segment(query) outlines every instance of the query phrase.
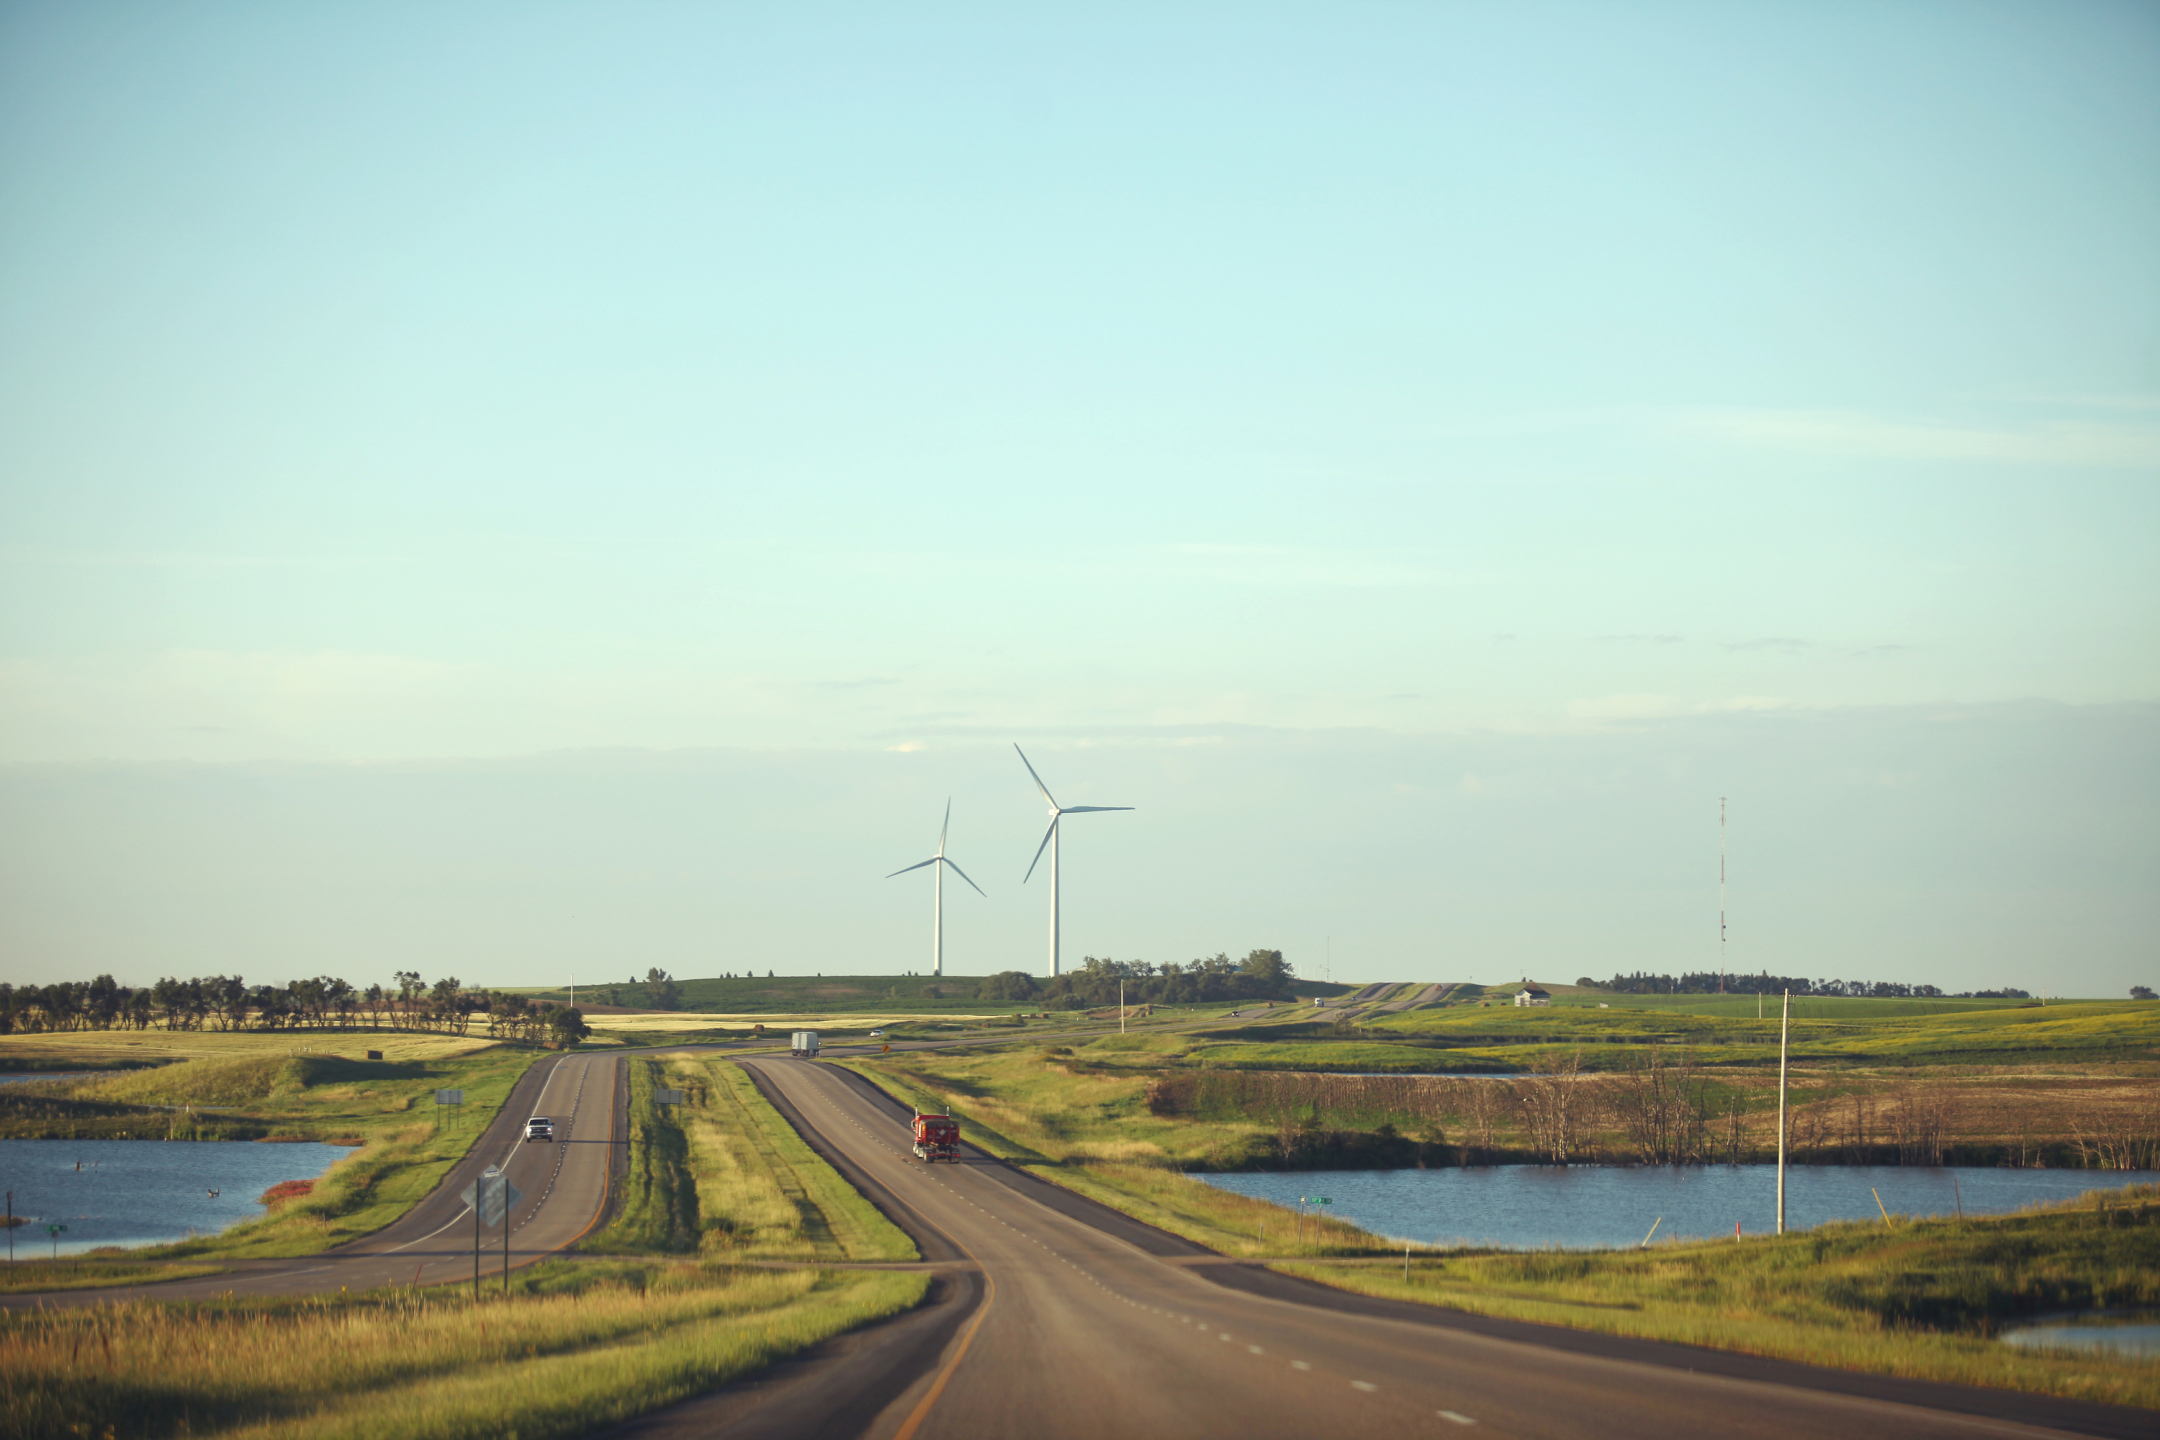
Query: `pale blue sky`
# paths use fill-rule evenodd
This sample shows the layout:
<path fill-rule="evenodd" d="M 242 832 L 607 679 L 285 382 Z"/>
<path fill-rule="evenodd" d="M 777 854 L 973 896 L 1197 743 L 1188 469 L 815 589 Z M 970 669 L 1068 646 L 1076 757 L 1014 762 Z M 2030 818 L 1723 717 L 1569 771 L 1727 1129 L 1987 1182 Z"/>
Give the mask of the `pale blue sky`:
<path fill-rule="evenodd" d="M 1086 7 L 1060 17 L 993 7 L 38 5 L 0 11 L 0 772 L 6 968 L 27 976 L 229 965 L 360 970 L 391 949 L 493 983 L 591 958 L 608 972 L 752 949 L 791 969 L 914 966 L 926 898 L 861 879 L 917 857 L 948 789 L 996 855 L 1033 849 L 1031 799 L 1005 742 L 1033 744 L 1082 799 L 1144 806 L 1094 823 L 1069 886 L 1071 951 L 1170 957 L 1337 934 L 1374 978 L 1697 965 L 1717 793 L 1753 783 L 1754 842 L 1785 864 L 1761 964 L 1967 985 L 2154 982 L 2160 674 L 2160 11 L 2147 4 Z M 544 865 L 423 881 L 395 853 L 482 793 L 513 808 L 589 791 L 602 773 L 633 832 L 686 837 L 629 884 L 575 825 Z M 1025 854 L 951 951 L 963 970 L 1039 965 L 1040 901 L 1016 885 Z M 1346 775 L 1381 757 L 1450 796 L 1446 837 Z M 710 868 L 752 863 L 699 827 L 770 836 L 770 882 L 730 888 Z M 1535 878 L 1466 877 L 1566 830 Z M 530 818 L 468 836 L 474 854 L 529 854 Z M 266 858 L 315 854 L 313 833 L 337 854 L 259 894 Z M 527 884 L 588 914 L 530 925 Z M 1889 832 L 1913 868 L 1903 880 L 1870 857 Z M 1535 786 L 1478 788 L 1489 755 Z"/>

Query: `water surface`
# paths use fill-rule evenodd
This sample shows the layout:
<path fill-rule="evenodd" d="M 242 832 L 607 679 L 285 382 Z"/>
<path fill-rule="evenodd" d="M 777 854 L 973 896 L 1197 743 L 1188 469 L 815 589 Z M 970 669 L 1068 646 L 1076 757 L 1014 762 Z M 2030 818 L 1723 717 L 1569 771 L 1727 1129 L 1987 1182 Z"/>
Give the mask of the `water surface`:
<path fill-rule="evenodd" d="M 1561 1167 L 1512 1165 L 1477 1168 L 1207 1174 L 1193 1177 L 1220 1188 L 1296 1208 L 1300 1197 L 1327 1197 L 1333 1204 L 1309 1207 L 1391 1238 L 1427 1244 L 1471 1244 L 1518 1248 L 1592 1248 L 1638 1245 L 1656 1224 L 1656 1238 L 1724 1236 L 1775 1231 L 1777 1167 Z M 2003 1213 L 2037 1201 L 2070 1199 L 2089 1190 L 2160 1182 L 2160 1172 L 1875 1166 L 1799 1166 L 1787 1171 L 1787 1229 L 1802 1229 L 1834 1220 L 1880 1219 L 1873 1188 L 1891 1215 L 1955 1215 L 1960 1197 L 1966 1214 Z"/>
<path fill-rule="evenodd" d="M 14 1214 L 31 1222 L 13 1230 L 17 1258 L 52 1256 L 56 1250 L 44 1226 L 60 1222 L 69 1228 L 58 1237 L 57 1253 L 63 1257 L 100 1246 L 142 1246 L 213 1233 L 266 1212 L 257 1198 L 272 1185 L 288 1180 L 317 1178 L 352 1148 L 318 1143 L 196 1142 L 105 1140 L 0 1140 L 0 1188 L 13 1192 Z"/>
<path fill-rule="evenodd" d="M 2160 1313 L 2146 1312 L 2120 1314 L 2096 1313 L 2042 1317 L 2038 1321 L 2002 1333 L 2001 1342 L 2022 1348 L 2099 1352 L 2144 1357 L 2160 1356 Z"/>

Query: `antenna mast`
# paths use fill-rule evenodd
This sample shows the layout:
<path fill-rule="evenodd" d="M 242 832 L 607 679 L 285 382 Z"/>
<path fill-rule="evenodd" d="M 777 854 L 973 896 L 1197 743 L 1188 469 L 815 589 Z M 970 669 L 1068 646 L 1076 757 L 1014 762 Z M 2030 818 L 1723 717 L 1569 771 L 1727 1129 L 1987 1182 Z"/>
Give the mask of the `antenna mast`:
<path fill-rule="evenodd" d="M 1726 823 L 1726 797 L 1720 796 L 1720 994 L 1725 993 L 1726 956 L 1726 843 L 1725 839 Z"/>

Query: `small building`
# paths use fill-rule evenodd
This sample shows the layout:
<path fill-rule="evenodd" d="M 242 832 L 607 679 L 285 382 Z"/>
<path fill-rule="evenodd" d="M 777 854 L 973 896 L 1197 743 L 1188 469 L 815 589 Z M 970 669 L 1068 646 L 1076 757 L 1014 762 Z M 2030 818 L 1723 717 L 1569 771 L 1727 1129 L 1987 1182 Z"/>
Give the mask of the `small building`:
<path fill-rule="evenodd" d="M 1526 982 L 1523 989 L 1514 997 L 1514 1003 L 1517 1007 L 1534 1006 L 1548 1006 L 1551 1002 L 1551 996 L 1549 992 Z"/>

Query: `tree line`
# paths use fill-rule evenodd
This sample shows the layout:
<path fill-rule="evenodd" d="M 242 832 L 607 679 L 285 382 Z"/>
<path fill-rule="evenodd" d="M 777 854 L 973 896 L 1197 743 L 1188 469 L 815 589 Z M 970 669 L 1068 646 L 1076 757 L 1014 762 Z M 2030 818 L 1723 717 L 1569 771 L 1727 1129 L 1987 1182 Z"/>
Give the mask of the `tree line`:
<path fill-rule="evenodd" d="M 357 987 L 340 978 L 324 976 L 251 986 L 240 976 L 166 977 L 147 987 L 120 986 L 109 973 L 88 981 L 16 986 L 0 981 L 0 1034 L 122 1029 L 310 1031 L 370 1029 L 467 1035 L 478 1022 L 489 1038 L 573 1045 L 591 1033 L 577 1008 L 463 986 L 455 976 L 427 983 L 418 972 L 395 972 L 392 984 Z"/>
<path fill-rule="evenodd" d="M 1255 1000 L 1291 1000 L 1295 974 L 1279 949 L 1253 949 L 1241 960 L 1234 960 L 1225 953 L 1187 963 L 1126 961 L 1085 956 L 1079 969 L 1043 981 L 1018 970 L 989 975 L 978 988 L 977 999 L 1005 1003 L 1039 1002 L 1045 1010 L 1093 1009 L 1119 1004 L 1121 990 L 1124 1004 L 1178 1005 L 1207 1004 Z"/>
<path fill-rule="evenodd" d="M 1576 981 L 1579 986 L 1626 994 L 1699 994 L 1710 993 L 1780 995 L 1789 990 L 1794 996 L 1837 998 L 1932 998 L 2031 999 L 2027 991 L 2011 988 L 1948 993 L 1933 985 L 1773 976 L 1765 972 L 1755 975 L 1697 972 L 1677 976 L 1636 972 L 1601 982 L 1584 976 Z"/>

